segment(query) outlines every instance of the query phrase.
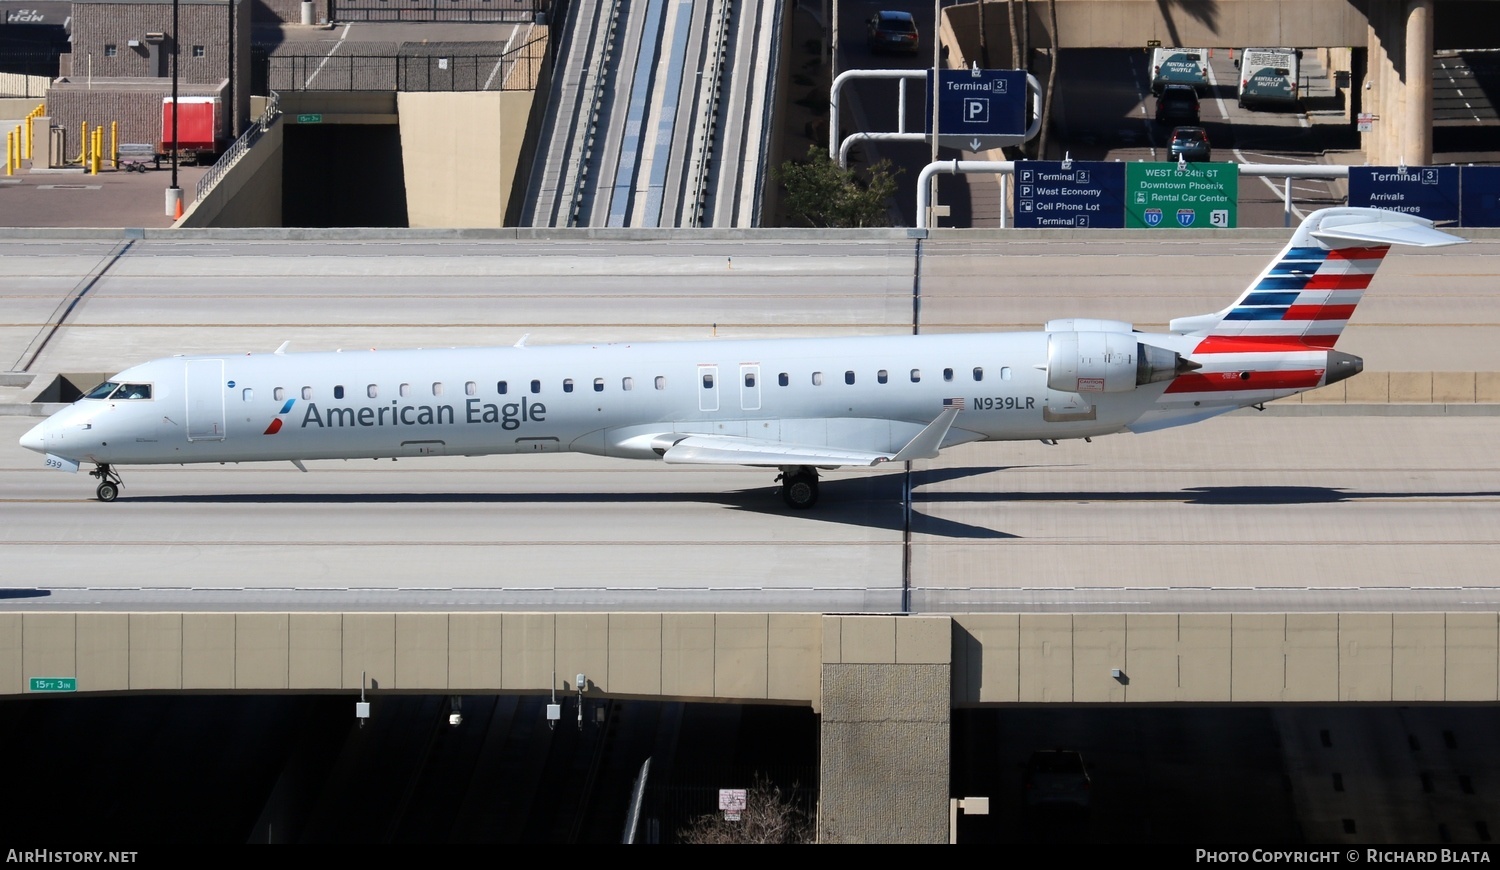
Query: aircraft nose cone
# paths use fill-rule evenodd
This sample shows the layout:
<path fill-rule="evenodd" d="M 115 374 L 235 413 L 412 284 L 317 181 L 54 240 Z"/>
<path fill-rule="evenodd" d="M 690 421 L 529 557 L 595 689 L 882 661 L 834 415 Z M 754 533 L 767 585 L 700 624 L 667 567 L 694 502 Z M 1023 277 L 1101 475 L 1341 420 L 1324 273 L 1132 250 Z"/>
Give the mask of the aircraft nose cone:
<path fill-rule="evenodd" d="M 44 430 L 47 423 L 43 422 L 38 424 L 25 433 L 19 440 L 20 445 L 27 449 L 38 452 L 45 452 L 46 448 L 45 443 Z"/>

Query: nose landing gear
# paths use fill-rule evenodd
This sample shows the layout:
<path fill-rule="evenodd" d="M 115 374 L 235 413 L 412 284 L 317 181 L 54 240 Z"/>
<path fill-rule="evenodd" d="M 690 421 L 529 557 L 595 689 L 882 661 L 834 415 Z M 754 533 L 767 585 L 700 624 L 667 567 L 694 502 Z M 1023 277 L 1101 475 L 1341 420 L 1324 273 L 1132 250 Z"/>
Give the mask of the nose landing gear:
<path fill-rule="evenodd" d="M 119 489 L 123 484 L 120 476 L 108 463 L 100 463 L 93 471 L 89 472 L 91 476 L 101 481 L 96 490 L 96 498 L 103 502 L 112 502 L 118 497 Z"/>
<path fill-rule="evenodd" d="M 819 494 L 817 469 L 809 466 L 784 467 L 777 479 L 782 484 L 781 493 L 784 500 L 789 507 L 800 510 L 811 509 L 817 502 Z"/>

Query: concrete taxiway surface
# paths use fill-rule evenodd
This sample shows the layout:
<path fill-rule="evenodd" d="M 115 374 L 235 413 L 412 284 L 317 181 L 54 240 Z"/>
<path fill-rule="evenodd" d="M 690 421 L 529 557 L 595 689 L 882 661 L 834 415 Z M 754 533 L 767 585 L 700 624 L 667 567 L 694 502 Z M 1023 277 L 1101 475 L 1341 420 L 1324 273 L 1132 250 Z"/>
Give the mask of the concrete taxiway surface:
<path fill-rule="evenodd" d="M 1277 405 L 1174 431 L 1083 442 L 970 445 L 904 472 L 830 472 L 817 511 L 788 514 L 767 470 L 678 468 L 576 456 L 309 463 L 309 475 L 286 465 L 126 468 L 122 500 L 97 504 L 90 479 L 48 471 L 15 441 L 34 418 L 0 417 L 0 494 L 8 608 L 732 609 L 820 611 L 1496 609 L 1500 599 L 1488 573 L 1500 541 L 1500 462 L 1490 450 L 1500 418 L 1472 404 L 1331 408 Z M 1040 239 L 1002 245 L 966 237 L 916 241 L 887 235 L 824 241 L 792 237 L 684 242 L 585 239 L 521 240 L 347 238 L 337 241 L 246 240 L 199 234 L 159 238 L 0 241 L 0 353 L 38 372 L 105 372 L 170 352 L 306 349 L 438 346 L 576 341 L 909 332 L 918 288 L 923 330 L 1035 328 L 1051 316 L 1105 316 L 1151 325 L 1226 305 L 1283 243 L 1281 234 L 1225 242 Z M 1393 251 L 1339 347 L 1364 355 L 1368 371 L 1500 371 L 1499 319 L 1491 297 L 1500 242 L 1484 241 L 1444 251 Z M 0 401 L 21 401 L 29 388 L 5 387 Z"/>

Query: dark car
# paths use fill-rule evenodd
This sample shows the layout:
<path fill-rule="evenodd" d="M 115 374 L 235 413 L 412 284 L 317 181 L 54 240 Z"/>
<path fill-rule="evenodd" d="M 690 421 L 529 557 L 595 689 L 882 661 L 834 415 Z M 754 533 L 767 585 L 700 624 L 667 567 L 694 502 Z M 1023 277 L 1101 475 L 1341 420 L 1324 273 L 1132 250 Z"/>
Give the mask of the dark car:
<path fill-rule="evenodd" d="M 1090 804 L 1091 783 L 1080 754 L 1075 750 L 1054 749 L 1033 751 L 1026 764 L 1023 780 L 1024 791 L 1023 798 L 1024 806 L 1029 809 L 1087 810 Z"/>
<path fill-rule="evenodd" d="M 1170 155 L 1173 160 L 1180 159 L 1190 162 L 1202 162 L 1211 160 L 1211 145 L 1205 129 L 1194 126 L 1180 126 L 1173 129 L 1170 140 Z"/>
<path fill-rule="evenodd" d="M 1165 85 L 1157 99 L 1155 116 L 1156 122 L 1167 123 L 1183 123 L 1195 125 L 1199 122 L 1199 99 L 1193 87 L 1179 84 Z"/>
<path fill-rule="evenodd" d="M 916 54 L 919 46 L 919 36 L 915 20 L 911 14 L 903 11 L 879 11 L 867 21 L 868 44 L 871 51 L 876 54 L 883 51 Z"/>

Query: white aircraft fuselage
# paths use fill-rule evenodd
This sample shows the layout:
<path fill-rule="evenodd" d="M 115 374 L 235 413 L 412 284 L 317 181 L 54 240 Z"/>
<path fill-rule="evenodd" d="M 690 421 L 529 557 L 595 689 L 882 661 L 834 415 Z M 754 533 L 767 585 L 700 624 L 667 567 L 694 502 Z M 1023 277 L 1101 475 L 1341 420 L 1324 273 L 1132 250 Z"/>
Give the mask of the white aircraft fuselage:
<path fill-rule="evenodd" d="M 765 466 L 782 469 L 783 495 L 793 507 L 810 507 L 817 497 L 817 469 L 929 458 L 944 448 L 973 441 L 1081 438 L 1180 425 L 1332 383 L 1360 371 L 1360 360 L 1331 348 L 1390 243 L 1437 245 L 1461 241 L 1409 216 L 1358 209 L 1329 209 L 1310 215 L 1284 251 L 1233 305 L 1215 314 L 1173 321 L 1171 332 L 1139 333 L 1127 322 L 1077 319 L 1054 321 L 1038 332 L 628 343 L 558 346 L 177 356 L 130 367 L 26 433 L 20 442 L 65 471 L 94 462 L 102 501 L 118 494 L 117 465 L 537 453 L 566 451 L 677 463 Z"/>

